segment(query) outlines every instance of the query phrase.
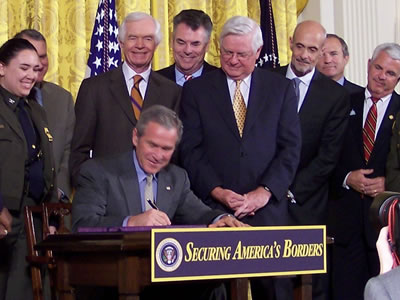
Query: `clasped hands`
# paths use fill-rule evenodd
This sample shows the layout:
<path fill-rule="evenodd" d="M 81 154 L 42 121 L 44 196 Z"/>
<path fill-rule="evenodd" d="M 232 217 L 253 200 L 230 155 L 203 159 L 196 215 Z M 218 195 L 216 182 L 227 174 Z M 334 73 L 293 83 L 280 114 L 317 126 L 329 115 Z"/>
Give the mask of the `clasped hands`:
<path fill-rule="evenodd" d="M 347 176 L 346 184 L 355 190 L 362 194 L 372 197 L 374 197 L 385 190 L 385 177 L 381 176 L 379 177 L 369 178 L 365 176 L 373 173 L 373 169 L 358 169 L 360 170 L 351 171 L 348 177 Z"/>
<path fill-rule="evenodd" d="M 240 219 L 246 216 L 250 216 L 254 215 L 256 211 L 265 206 L 271 198 L 272 194 L 263 187 L 260 186 L 254 190 L 248 193 L 243 195 L 236 193 L 231 190 L 218 187 L 214 188 L 211 193 L 212 197 L 216 199 L 223 204 L 228 207 L 235 212 L 234 216 Z"/>

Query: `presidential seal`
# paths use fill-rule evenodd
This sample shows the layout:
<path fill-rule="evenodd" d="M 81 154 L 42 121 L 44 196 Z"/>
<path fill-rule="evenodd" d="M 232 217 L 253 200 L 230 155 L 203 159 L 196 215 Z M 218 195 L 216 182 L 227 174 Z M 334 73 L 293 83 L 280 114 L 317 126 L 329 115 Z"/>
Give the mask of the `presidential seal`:
<path fill-rule="evenodd" d="M 156 260 L 157 264 L 163 271 L 168 272 L 172 272 L 176 270 L 181 264 L 183 257 L 183 253 L 182 248 L 178 241 L 172 238 L 166 238 L 160 242 L 156 250 Z"/>

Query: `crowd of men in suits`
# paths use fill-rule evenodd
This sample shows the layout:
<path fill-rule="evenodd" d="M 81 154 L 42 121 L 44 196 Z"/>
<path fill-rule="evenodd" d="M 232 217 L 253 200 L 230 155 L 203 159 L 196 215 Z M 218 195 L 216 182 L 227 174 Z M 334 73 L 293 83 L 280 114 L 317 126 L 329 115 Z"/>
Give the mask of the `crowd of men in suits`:
<path fill-rule="evenodd" d="M 118 68 L 83 81 L 79 90 L 74 110 L 71 95 L 58 86 L 43 80 L 47 67 L 46 43 L 42 35 L 32 30 L 21 31 L 16 37 L 27 39 L 36 49 L 43 68 L 30 96 L 43 106 L 54 138 L 53 146 L 59 199 L 69 199 L 73 185 L 76 191 L 73 203 L 73 226 L 76 231 L 82 226 L 133 226 L 207 223 L 216 226 L 233 226 L 304 225 L 325 224 L 335 241 L 329 252 L 329 274 L 313 275 L 313 299 L 363 299 L 363 290 L 368 279 L 378 274 L 379 264 L 375 243 L 377 236 L 368 218 L 368 211 L 374 197 L 386 189 L 400 191 L 400 129 L 396 118 L 400 118 L 400 98 L 394 89 L 400 78 L 400 45 L 388 43 L 377 46 L 368 63 L 368 82 L 365 89 L 344 78 L 344 69 L 349 60 L 349 52 L 345 41 L 337 35 L 327 34 L 323 26 L 314 20 L 298 23 L 290 40 L 292 55 L 289 65 L 273 70 L 254 68 L 264 42 L 259 25 L 249 18 L 240 16 L 229 18 L 220 32 L 220 69 L 203 60 L 208 49 L 213 25 L 209 16 L 200 10 L 184 10 L 174 17 L 172 39 L 174 65 L 154 72 L 150 66 L 154 52 L 161 40 L 160 24 L 148 14 L 139 12 L 129 14 L 121 25 L 118 37 L 125 60 Z M 252 299 L 293 299 L 294 279 L 278 278 L 251 279 Z M 0 200 L 6 206 L 0 214 L 0 230 L 13 231 L 3 215 L 10 207 L 1 185 Z M 222 299 L 225 293 L 214 294 L 214 299 Z"/>

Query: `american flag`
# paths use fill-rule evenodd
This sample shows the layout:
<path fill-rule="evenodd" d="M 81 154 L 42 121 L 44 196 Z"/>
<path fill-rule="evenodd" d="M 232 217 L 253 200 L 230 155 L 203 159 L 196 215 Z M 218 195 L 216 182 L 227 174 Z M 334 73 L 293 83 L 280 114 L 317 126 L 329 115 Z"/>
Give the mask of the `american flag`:
<path fill-rule="evenodd" d="M 258 60 L 255 66 L 266 68 L 275 68 L 279 66 L 279 59 L 277 42 L 275 28 L 272 6 L 271 0 L 260 0 L 260 9 L 261 13 L 260 20 L 260 25 L 262 32 L 264 44 Z"/>
<path fill-rule="evenodd" d="M 117 16 L 115 6 L 115 0 L 100 0 L 99 3 L 92 35 L 89 57 L 85 77 L 95 76 L 118 66 L 121 61 L 121 53 L 117 37 L 118 37 L 118 29 Z"/>

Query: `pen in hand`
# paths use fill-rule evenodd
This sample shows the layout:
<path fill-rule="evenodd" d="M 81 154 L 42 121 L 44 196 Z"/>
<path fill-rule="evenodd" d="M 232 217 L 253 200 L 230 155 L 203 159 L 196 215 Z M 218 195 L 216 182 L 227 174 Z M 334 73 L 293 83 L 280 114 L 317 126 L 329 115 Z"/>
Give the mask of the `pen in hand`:
<path fill-rule="evenodd" d="M 154 202 L 149 199 L 147 199 L 148 204 L 154 209 L 156 210 L 160 210 L 159 209 L 155 204 Z"/>

